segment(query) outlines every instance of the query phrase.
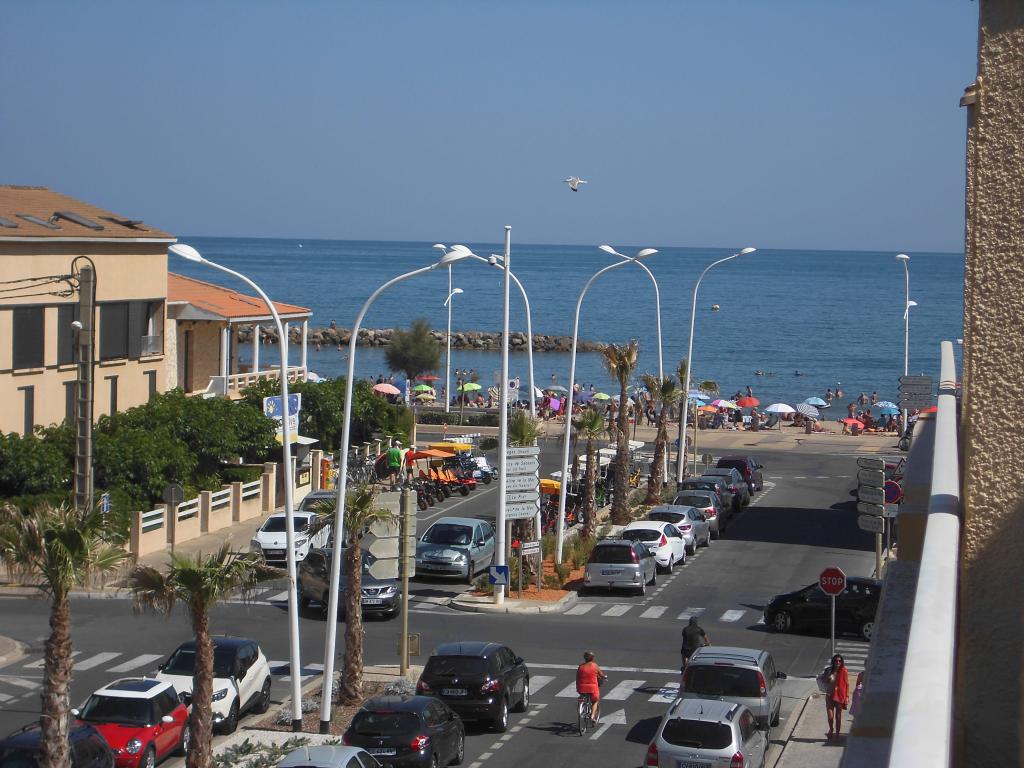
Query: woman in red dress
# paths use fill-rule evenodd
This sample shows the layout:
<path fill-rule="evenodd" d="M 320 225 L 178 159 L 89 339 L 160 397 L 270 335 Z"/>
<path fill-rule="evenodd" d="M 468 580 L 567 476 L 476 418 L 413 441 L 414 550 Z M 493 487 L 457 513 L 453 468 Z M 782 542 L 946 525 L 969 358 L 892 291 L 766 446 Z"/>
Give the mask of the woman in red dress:
<path fill-rule="evenodd" d="M 842 712 L 847 708 L 849 701 L 849 685 L 848 674 L 842 655 L 836 654 L 832 658 L 829 668 L 825 670 L 826 682 L 826 707 L 829 729 L 827 736 L 828 741 L 838 738 L 841 731 Z"/>

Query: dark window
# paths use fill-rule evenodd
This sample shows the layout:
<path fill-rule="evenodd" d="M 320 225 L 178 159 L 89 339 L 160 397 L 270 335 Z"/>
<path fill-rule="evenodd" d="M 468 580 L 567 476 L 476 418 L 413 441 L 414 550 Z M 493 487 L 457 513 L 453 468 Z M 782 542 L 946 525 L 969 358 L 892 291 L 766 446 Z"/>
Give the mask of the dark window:
<path fill-rule="evenodd" d="M 360 763 L 356 756 L 352 756 L 346 764 L 346 768 L 361 768 Z"/>
<path fill-rule="evenodd" d="M 117 395 L 117 388 L 118 376 L 114 375 L 105 377 L 105 378 L 109 383 L 110 390 L 109 405 L 109 414 L 112 415 L 117 412 L 117 404 L 118 400 Z"/>
<path fill-rule="evenodd" d="M 57 364 L 63 365 L 75 362 L 75 347 L 77 340 L 77 332 L 72 326 L 73 322 L 80 319 L 79 306 L 76 302 L 58 305 L 57 352 Z"/>
<path fill-rule="evenodd" d="M 13 309 L 13 328 L 12 351 L 13 366 L 14 370 L 44 367 L 44 307 L 37 307 L 17 307 Z"/>
<path fill-rule="evenodd" d="M 672 745 L 695 749 L 718 750 L 727 748 L 732 744 L 733 738 L 731 726 L 725 724 L 706 721 L 675 719 L 671 719 L 665 725 L 662 736 L 665 741 Z"/>
<path fill-rule="evenodd" d="M 73 380 L 64 383 L 65 395 L 65 409 L 66 413 L 65 417 L 66 421 L 71 422 L 75 416 L 75 398 L 77 381 Z"/>
<path fill-rule="evenodd" d="M 648 542 L 654 542 L 659 541 L 662 535 L 662 531 L 651 528 L 639 528 L 621 532 L 622 538 L 633 541 Z"/>
<path fill-rule="evenodd" d="M 148 399 L 151 400 L 157 395 L 156 376 L 157 371 L 145 371 L 145 376 L 148 381 Z"/>
<path fill-rule="evenodd" d="M 483 658 L 474 656 L 470 657 L 464 656 L 433 656 L 428 660 L 425 671 L 427 674 L 441 676 L 482 675 L 485 670 Z"/>
<path fill-rule="evenodd" d="M 129 312 L 129 304 L 125 302 L 101 304 L 100 309 L 100 360 L 107 360 L 127 358 L 129 349 L 128 340 Z"/>
<path fill-rule="evenodd" d="M 356 734 L 371 736 L 400 734 L 417 730 L 420 726 L 420 718 L 416 713 L 407 711 L 395 712 L 372 712 L 368 710 L 362 709 L 353 717 L 352 728 Z"/>
<path fill-rule="evenodd" d="M 24 410 L 23 433 L 26 437 L 33 433 L 34 423 L 34 386 L 18 387 L 19 391 L 24 393 Z"/>
<path fill-rule="evenodd" d="M 757 670 L 715 665 L 692 665 L 687 669 L 686 691 L 712 697 L 725 697 L 760 698 L 760 683 Z"/>
<path fill-rule="evenodd" d="M 615 564 L 629 564 L 633 563 L 633 556 L 631 547 L 626 545 L 610 545 L 596 547 L 593 551 L 588 562 L 592 563 Z"/>

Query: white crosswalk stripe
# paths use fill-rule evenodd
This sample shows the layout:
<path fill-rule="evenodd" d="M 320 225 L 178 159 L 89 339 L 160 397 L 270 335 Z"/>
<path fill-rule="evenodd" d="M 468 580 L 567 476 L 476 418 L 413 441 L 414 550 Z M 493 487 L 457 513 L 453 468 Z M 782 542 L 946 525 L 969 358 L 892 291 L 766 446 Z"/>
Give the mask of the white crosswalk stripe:
<path fill-rule="evenodd" d="M 286 674 L 290 668 L 290 661 L 268 660 L 268 666 L 272 675 L 282 675 L 279 679 L 283 682 L 291 682 L 291 674 Z M 323 670 L 323 665 L 319 663 L 302 664 L 302 673 L 299 679 L 304 680 L 321 674 Z"/>
<path fill-rule="evenodd" d="M 120 652 L 103 652 L 94 655 L 83 660 L 75 662 L 74 667 L 76 671 L 88 670 L 106 663 L 122 655 Z"/>
<path fill-rule="evenodd" d="M 269 597 L 263 598 L 270 602 L 288 602 L 289 591 L 286 591 L 281 592 L 277 593 Z"/>
<path fill-rule="evenodd" d="M 727 610 L 719 617 L 719 621 L 730 623 L 738 621 L 744 616 L 745 611 L 741 610 Z"/>
<path fill-rule="evenodd" d="M 572 608 L 566 611 L 566 615 L 579 615 L 586 614 L 594 608 L 596 604 L 592 603 L 585 603 L 581 604 L 578 604 Z"/>
<path fill-rule="evenodd" d="M 644 684 L 645 680 L 627 680 L 621 681 L 606 694 L 602 695 L 602 700 L 625 700 Z"/>
<path fill-rule="evenodd" d="M 575 698 L 577 694 L 575 681 L 574 681 L 559 691 L 556 695 L 556 697 L 571 697 Z"/>
<path fill-rule="evenodd" d="M 45 658 L 41 658 L 33 662 L 25 664 L 23 668 L 32 669 L 43 669 L 45 666 Z M 72 651 L 72 658 L 78 657 L 82 652 L 79 651 Z"/>
<path fill-rule="evenodd" d="M 706 609 L 702 607 L 687 607 L 686 610 L 679 614 L 678 619 L 681 620 L 688 621 L 692 617 L 699 617 L 704 613 Z"/>
<path fill-rule="evenodd" d="M 554 676 L 546 675 L 532 675 L 530 678 L 530 692 L 531 696 L 535 695 L 543 688 L 554 680 Z"/>
<path fill-rule="evenodd" d="M 668 606 L 652 606 L 643 612 L 640 616 L 640 618 L 649 619 L 656 619 L 666 612 Z"/>
<path fill-rule="evenodd" d="M 629 611 L 633 606 L 630 604 L 616 604 L 606 610 L 601 614 L 604 616 L 611 616 L 613 617 L 622 615 Z"/>
<path fill-rule="evenodd" d="M 111 668 L 107 671 L 114 673 L 123 673 L 131 671 L 135 669 L 149 665 L 161 659 L 163 655 L 157 654 L 142 654 L 121 664 Z"/>
<path fill-rule="evenodd" d="M 15 677 L 0 677 L 0 682 L 20 688 L 26 689 L 31 691 L 41 687 L 41 683 L 23 678 Z"/>
<path fill-rule="evenodd" d="M 678 694 L 678 690 L 680 686 L 680 682 L 665 682 L 658 691 L 647 700 L 651 702 L 668 704 L 674 701 Z"/>
<path fill-rule="evenodd" d="M 13 701 L 14 697 L 6 694 L 0 693 L 0 703 L 4 703 L 9 701 Z"/>

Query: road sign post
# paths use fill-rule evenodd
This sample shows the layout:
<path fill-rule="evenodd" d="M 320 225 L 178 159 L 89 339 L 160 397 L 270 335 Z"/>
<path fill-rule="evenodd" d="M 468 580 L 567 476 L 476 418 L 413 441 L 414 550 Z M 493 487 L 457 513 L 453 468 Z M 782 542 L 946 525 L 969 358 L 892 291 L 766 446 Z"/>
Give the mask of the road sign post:
<path fill-rule="evenodd" d="M 877 458 L 872 462 L 865 461 L 866 457 L 862 457 L 857 460 L 860 467 L 858 474 L 858 509 L 863 504 L 882 507 L 886 501 L 887 492 L 885 489 L 892 481 L 885 480 L 884 459 Z M 875 528 L 876 523 L 871 521 L 864 522 L 857 520 L 862 530 L 875 530 L 875 578 L 881 578 L 882 533 L 884 521 L 880 527 Z M 880 469 L 877 463 L 881 463 Z"/>
<path fill-rule="evenodd" d="M 835 610 L 836 596 L 842 593 L 846 587 L 846 575 L 837 565 L 823 569 L 819 577 L 819 586 L 825 594 L 829 595 L 831 599 L 831 616 L 830 625 L 831 655 L 835 656 L 835 640 L 836 614 Z"/>

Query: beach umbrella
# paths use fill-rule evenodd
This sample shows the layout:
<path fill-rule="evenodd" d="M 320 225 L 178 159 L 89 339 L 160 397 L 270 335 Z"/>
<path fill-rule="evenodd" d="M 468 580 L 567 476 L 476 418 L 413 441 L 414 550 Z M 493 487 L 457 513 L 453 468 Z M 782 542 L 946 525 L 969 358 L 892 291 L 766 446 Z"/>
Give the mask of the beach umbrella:
<path fill-rule="evenodd" d="M 784 403 L 773 403 L 765 408 L 764 411 L 768 413 L 787 414 L 796 412 L 794 408 Z"/>
<path fill-rule="evenodd" d="M 851 426 L 856 425 L 862 425 L 862 422 L 858 419 L 850 417 L 846 417 L 839 420 L 840 422 Z"/>
<path fill-rule="evenodd" d="M 419 392 L 432 392 L 433 388 L 426 384 L 420 384 L 413 387 L 413 390 Z"/>
<path fill-rule="evenodd" d="M 819 410 L 812 405 L 805 403 L 801 403 L 796 406 L 796 411 L 805 416 L 814 419 L 818 419 L 820 416 Z"/>
<path fill-rule="evenodd" d="M 698 408 L 699 411 L 710 413 L 716 413 L 718 409 L 711 405 L 703 405 Z"/>
<path fill-rule="evenodd" d="M 563 393 L 567 393 L 568 389 L 562 386 L 558 385 L 551 385 L 546 388 L 547 391 Z"/>
<path fill-rule="evenodd" d="M 829 405 L 825 400 L 819 397 L 808 397 L 803 403 L 813 406 L 822 407 L 828 407 Z"/>
<path fill-rule="evenodd" d="M 605 401 L 611 399 L 610 395 L 602 392 L 598 392 L 593 395 L 593 399 Z"/>
<path fill-rule="evenodd" d="M 879 409 L 879 412 L 883 415 L 896 415 L 900 413 L 899 407 L 893 406 L 886 406 Z"/>
<path fill-rule="evenodd" d="M 709 398 L 709 396 L 702 392 L 698 390 L 691 390 L 688 394 L 689 399 L 694 400 L 707 401 Z"/>
<path fill-rule="evenodd" d="M 544 396 L 544 395 L 543 391 L 539 388 L 538 387 L 534 387 L 534 398 L 540 398 Z"/>
<path fill-rule="evenodd" d="M 435 375 L 429 374 L 421 375 L 416 377 L 417 380 L 430 382 L 431 381 L 439 381 L 440 377 Z"/>
<path fill-rule="evenodd" d="M 875 407 L 882 408 L 891 408 L 899 410 L 898 405 L 890 401 L 881 401 L 877 403 L 876 402 Z"/>
<path fill-rule="evenodd" d="M 435 399 L 435 394 L 428 392 L 422 392 L 416 396 L 417 399 L 423 401 L 429 401 Z"/>
<path fill-rule="evenodd" d="M 481 385 L 475 382 L 466 382 L 459 387 L 459 391 L 466 392 L 477 391 L 481 389 Z"/>
<path fill-rule="evenodd" d="M 709 405 L 718 408 L 723 408 L 735 410 L 740 407 L 734 402 L 729 400 L 721 399 L 717 399 L 712 401 Z"/>
<path fill-rule="evenodd" d="M 373 386 L 374 391 L 381 394 L 394 395 L 401 394 L 401 391 L 396 387 L 387 383 L 380 383 Z"/>
<path fill-rule="evenodd" d="M 580 403 L 584 403 L 587 402 L 593 398 L 593 394 L 589 392 L 581 392 L 575 396 L 575 400 Z"/>
<path fill-rule="evenodd" d="M 755 407 L 761 403 L 757 398 L 753 397 L 742 397 L 735 402 L 741 408 L 751 408 Z"/>

